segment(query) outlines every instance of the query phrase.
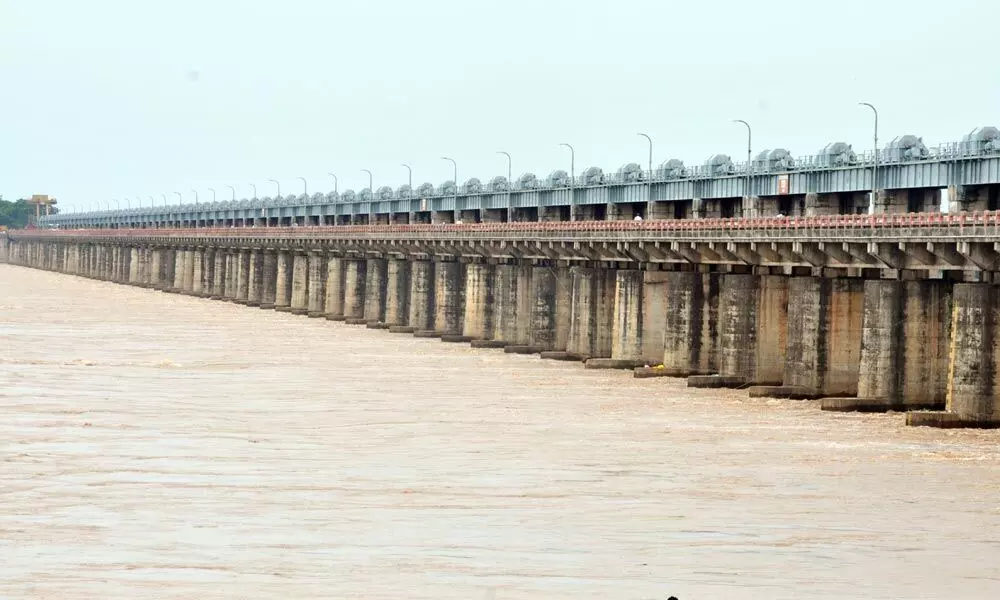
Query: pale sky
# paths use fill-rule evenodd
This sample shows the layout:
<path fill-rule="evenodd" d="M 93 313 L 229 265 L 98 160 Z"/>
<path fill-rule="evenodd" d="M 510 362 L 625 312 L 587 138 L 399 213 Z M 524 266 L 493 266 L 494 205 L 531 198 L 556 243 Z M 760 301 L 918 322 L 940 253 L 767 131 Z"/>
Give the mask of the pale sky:
<path fill-rule="evenodd" d="M 813 154 L 830 141 L 848 141 L 859 153 L 872 147 L 872 114 L 855 103 L 864 100 L 880 107 L 880 140 L 913 133 L 930 146 L 956 140 L 978 125 L 1000 125 L 1000 70 L 991 51 L 1000 3 L 962 0 L 842 0 L 822 3 L 798 0 L 683 2 L 656 1 L 292 0 L 0 0 L 0 194 L 9 199 L 41 192 L 55 196 L 64 210 L 110 199 L 176 202 L 175 191 L 206 201 L 215 187 L 220 200 L 230 198 L 226 184 L 237 186 L 238 198 L 252 196 L 248 183 L 257 183 L 259 196 L 276 194 L 270 178 L 281 180 L 283 194 L 302 192 L 301 176 L 308 179 L 310 193 L 333 189 L 327 171 L 338 174 L 341 190 L 367 187 L 366 167 L 375 173 L 375 187 L 406 183 L 405 161 L 414 167 L 414 185 L 451 179 L 453 167 L 440 156 L 456 158 L 461 181 L 507 173 L 500 149 L 512 153 L 514 178 L 528 170 L 542 178 L 555 168 L 570 169 L 566 141 L 576 147 L 576 173 L 594 165 L 611 172 L 627 162 L 647 163 L 647 145 L 636 133 L 648 132 L 655 140 L 654 163 L 677 157 L 692 166 L 719 152 L 745 159 L 745 130 L 730 120 L 742 117 L 754 126 L 754 151 L 784 146 L 796 156 Z"/>

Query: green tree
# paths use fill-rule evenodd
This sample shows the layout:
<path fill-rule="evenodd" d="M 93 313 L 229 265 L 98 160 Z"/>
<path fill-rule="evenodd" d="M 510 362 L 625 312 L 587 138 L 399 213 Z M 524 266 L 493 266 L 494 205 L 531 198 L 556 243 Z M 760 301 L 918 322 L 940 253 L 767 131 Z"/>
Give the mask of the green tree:
<path fill-rule="evenodd" d="M 4 200 L 2 195 L 0 195 L 0 226 L 5 226 L 9 228 L 23 228 L 27 226 L 34 217 L 36 207 L 25 199 L 19 199 L 13 202 Z M 50 214 L 57 214 L 59 210 L 55 207 L 51 207 Z"/>

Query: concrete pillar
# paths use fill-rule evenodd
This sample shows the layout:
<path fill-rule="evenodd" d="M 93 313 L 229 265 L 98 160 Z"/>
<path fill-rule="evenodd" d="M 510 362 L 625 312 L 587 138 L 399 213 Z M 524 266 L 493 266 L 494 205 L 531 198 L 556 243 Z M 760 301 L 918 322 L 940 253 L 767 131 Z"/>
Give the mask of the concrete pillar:
<path fill-rule="evenodd" d="M 623 364 L 614 366 L 641 366 L 643 346 L 642 332 L 644 327 L 643 300 L 643 271 L 633 269 L 622 269 L 615 272 L 615 284 L 614 312 L 612 328 L 612 347 L 611 358 Z"/>
<path fill-rule="evenodd" d="M 435 300 L 434 331 L 436 335 L 461 337 L 464 318 L 464 302 L 465 296 L 464 269 L 462 263 L 449 261 L 441 261 L 436 263 L 435 270 Z"/>
<path fill-rule="evenodd" d="M 644 270 L 643 275 L 643 285 L 642 310 L 643 314 L 641 335 L 642 339 L 641 362 L 647 365 L 653 366 L 662 364 L 665 349 L 664 342 L 664 334 L 668 309 L 667 302 L 666 284 L 667 272 L 654 270 Z"/>
<path fill-rule="evenodd" d="M 252 248 L 249 252 L 249 270 L 248 283 L 247 306 L 257 307 L 261 305 L 261 295 L 263 284 L 263 255 L 261 250 Z"/>
<path fill-rule="evenodd" d="M 379 258 L 371 258 L 367 260 L 366 272 L 364 318 L 367 324 L 377 324 L 385 322 L 385 303 L 387 283 L 387 264 L 385 259 Z"/>
<path fill-rule="evenodd" d="M 228 253 L 225 248 L 216 248 L 214 254 L 214 262 L 211 294 L 211 298 L 216 300 L 224 298 L 226 295 L 227 270 L 228 262 L 227 257 Z"/>
<path fill-rule="evenodd" d="M 291 303 L 292 287 L 291 280 L 293 273 L 292 254 L 286 250 L 278 250 L 277 255 L 276 278 L 276 289 L 274 307 L 276 311 L 291 311 Z"/>
<path fill-rule="evenodd" d="M 711 374 L 718 372 L 718 358 L 717 354 L 719 293 L 720 276 L 716 274 L 674 271 L 665 273 L 666 310 L 663 334 L 663 367 L 672 375 L 682 376 Z"/>
<path fill-rule="evenodd" d="M 185 263 L 185 258 L 186 254 L 184 248 L 176 248 L 174 251 L 174 258 L 173 279 L 171 287 L 168 291 L 174 293 L 179 292 L 183 290 Z"/>
<path fill-rule="evenodd" d="M 317 251 L 309 252 L 308 259 L 308 316 L 312 318 L 317 318 L 325 316 L 326 284 L 327 273 L 326 256 L 325 252 Z"/>
<path fill-rule="evenodd" d="M 868 280 L 864 282 L 864 302 L 857 398 L 824 399 L 823 408 L 827 410 L 852 410 L 875 411 L 929 409 L 944 409 L 947 392 L 951 314 L 951 294 L 949 285 L 941 281 Z"/>
<path fill-rule="evenodd" d="M 390 258 L 387 265 L 386 306 L 386 312 L 385 321 L 388 326 L 406 327 L 408 323 L 409 313 L 410 285 L 410 264 L 406 259 Z"/>
<path fill-rule="evenodd" d="M 1000 403 L 998 399 L 998 380 L 1000 353 L 997 346 L 1000 339 L 997 329 L 1000 322 L 1000 291 L 996 286 L 985 283 L 959 283 L 954 285 L 950 347 L 951 362 L 948 378 L 946 409 L 956 420 L 971 424 L 992 425 L 1000 424 Z"/>
<path fill-rule="evenodd" d="M 227 249 L 225 274 L 226 272 L 225 292 L 224 297 L 229 302 L 235 301 L 238 295 L 239 277 L 239 258 L 238 251 L 234 249 Z"/>
<path fill-rule="evenodd" d="M 780 386 L 784 373 L 788 300 L 788 278 L 784 276 L 761 276 L 746 274 L 725 274 L 721 280 L 718 318 L 719 338 L 719 382 L 732 386 L 751 384 Z M 688 381 L 691 386 L 702 385 L 702 380 L 693 375 Z"/>
<path fill-rule="evenodd" d="M 344 288 L 345 278 L 344 259 L 338 256 L 330 255 L 327 259 L 327 274 L 325 290 L 326 299 L 324 309 L 327 320 L 344 320 Z"/>
<path fill-rule="evenodd" d="M 245 305 L 249 300 L 250 278 L 250 253 L 248 249 L 239 249 L 235 255 L 235 259 L 237 262 L 237 277 L 236 302 Z"/>
<path fill-rule="evenodd" d="M 493 329 L 492 309 L 494 304 L 493 291 L 493 267 L 489 264 L 478 262 L 473 262 L 465 265 L 465 307 L 462 334 L 472 340 L 487 340 L 492 338 Z"/>
<path fill-rule="evenodd" d="M 129 265 L 128 282 L 133 285 L 141 284 L 140 260 L 139 259 L 141 249 L 134 247 L 129 250 L 131 258 Z"/>
<path fill-rule="evenodd" d="M 163 263 L 162 263 L 164 251 L 162 248 L 155 247 L 151 249 L 151 257 L 149 271 L 149 283 L 152 288 L 158 288 L 161 286 L 162 278 Z M 74 272 L 77 272 L 78 266 L 78 256 L 74 256 Z"/>
<path fill-rule="evenodd" d="M 183 292 L 189 293 L 193 292 L 194 271 L 194 250 L 191 248 L 186 248 L 183 252 L 183 266 L 184 270 L 182 282 L 181 283 Z"/>
<path fill-rule="evenodd" d="M 783 381 L 783 387 L 792 389 L 797 396 L 852 396 L 857 394 L 860 359 L 862 319 L 864 303 L 864 281 L 854 278 L 794 277 L 788 283 L 787 337 Z"/>
<path fill-rule="evenodd" d="M 293 270 L 292 289 L 290 305 L 292 313 L 298 315 L 304 315 L 308 313 L 309 276 L 308 257 L 305 253 L 295 251 L 293 259 Z"/>
<path fill-rule="evenodd" d="M 551 266 L 538 266 L 533 268 L 530 291 L 530 313 L 528 346 L 539 352 L 565 350 L 566 337 L 568 333 L 571 296 L 568 292 L 571 286 L 568 269 Z M 566 288 L 567 293 L 562 295 L 564 304 L 560 305 L 560 287 Z"/>
<path fill-rule="evenodd" d="M 349 324 L 362 324 L 366 322 L 364 316 L 364 308 L 366 293 L 367 263 L 364 259 L 350 258 L 345 260 L 346 266 L 344 289 L 344 310 L 345 322 Z"/>
<path fill-rule="evenodd" d="M 265 249 L 261 251 L 262 257 L 260 293 L 260 308 L 265 309 L 273 309 L 275 306 L 277 281 L 278 253 L 271 249 Z"/>
<path fill-rule="evenodd" d="M 433 331 L 434 323 L 434 316 L 436 312 L 435 291 L 435 264 L 428 260 L 413 260 L 410 265 L 411 280 L 408 327 L 413 328 L 414 331 Z"/>
<path fill-rule="evenodd" d="M 497 345 L 514 346 L 511 350 L 520 353 L 528 353 L 534 351 L 530 346 L 531 326 L 533 266 L 529 265 L 501 264 L 494 267 L 493 298 L 493 339 Z"/>
<path fill-rule="evenodd" d="M 193 295 L 201 297 L 204 291 L 204 279 L 203 275 L 204 259 L 204 248 L 194 248 L 192 252 L 193 271 L 192 275 L 192 286 L 191 290 Z"/>
<path fill-rule="evenodd" d="M 572 278 L 572 301 L 569 336 L 566 352 L 569 356 L 583 360 L 594 358 L 610 358 L 612 350 L 612 325 L 614 313 L 615 289 L 615 272 L 609 268 L 579 267 L 571 267 Z"/>
<path fill-rule="evenodd" d="M 203 249 L 203 255 L 202 262 L 203 266 L 202 279 L 202 297 L 210 297 L 214 296 L 214 276 L 216 249 L 213 247 L 207 247 Z"/>

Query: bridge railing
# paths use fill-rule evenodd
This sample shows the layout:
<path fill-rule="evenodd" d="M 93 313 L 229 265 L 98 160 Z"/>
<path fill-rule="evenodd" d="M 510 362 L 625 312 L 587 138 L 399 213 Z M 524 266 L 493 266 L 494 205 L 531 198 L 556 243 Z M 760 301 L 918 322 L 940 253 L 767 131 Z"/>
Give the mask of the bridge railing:
<path fill-rule="evenodd" d="M 687 239 L 759 241 L 790 240 L 875 240 L 882 238 L 952 239 L 978 237 L 996 237 L 1000 242 L 1000 211 L 952 214 L 926 213 L 863 215 L 837 215 L 806 217 L 716 218 L 677 220 L 482 223 L 471 224 L 348 225 L 334 226 L 194 228 L 136 229 L 60 229 L 11 232 L 11 237 L 52 238 L 84 237 L 106 239 L 119 239 L 137 237 L 167 239 L 246 238 L 269 239 L 359 239 L 369 238 L 457 240 L 461 239 L 554 240 L 672 240 Z"/>

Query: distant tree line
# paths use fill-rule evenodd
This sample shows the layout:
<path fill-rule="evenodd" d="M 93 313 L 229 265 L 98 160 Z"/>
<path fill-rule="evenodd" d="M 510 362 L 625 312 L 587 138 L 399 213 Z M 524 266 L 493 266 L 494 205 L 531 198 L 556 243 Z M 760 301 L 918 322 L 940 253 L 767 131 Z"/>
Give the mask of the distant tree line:
<path fill-rule="evenodd" d="M 15 201 L 10 201 L 4 200 L 2 195 L 0 195 L 0 226 L 5 226 L 8 228 L 25 228 L 34 217 L 35 213 L 35 206 L 31 204 L 25 199 L 19 199 Z M 59 210 L 55 207 L 51 207 L 50 214 L 57 214 Z"/>

